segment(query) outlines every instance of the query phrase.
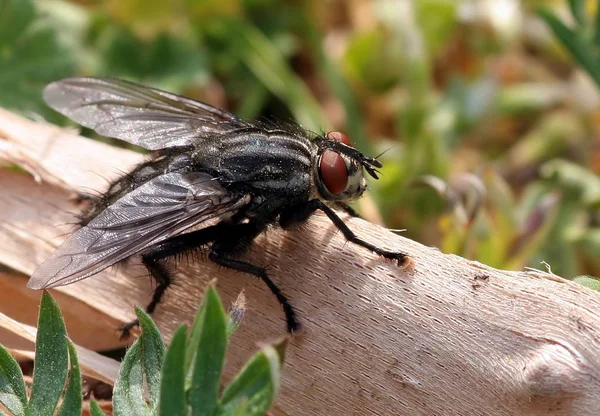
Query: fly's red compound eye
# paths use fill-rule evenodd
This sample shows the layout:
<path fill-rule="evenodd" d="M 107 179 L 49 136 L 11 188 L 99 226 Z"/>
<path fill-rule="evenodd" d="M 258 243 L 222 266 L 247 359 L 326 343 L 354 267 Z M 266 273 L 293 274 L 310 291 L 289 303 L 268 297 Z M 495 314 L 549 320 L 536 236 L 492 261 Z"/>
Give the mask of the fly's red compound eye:
<path fill-rule="evenodd" d="M 351 143 L 348 137 L 348 136 L 341 132 L 333 131 L 335 132 L 331 132 L 327 133 L 326 137 L 330 139 L 336 140 L 349 146 L 351 146 Z"/>
<path fill-rule="evenodd" d="M 330 150 L 325 150 L 322 155 L 319 168 L 323 182 L 328 191 L 333 195 L 337 195 L 343 192 L 346 188 L 348 181 L 348 171 L 344 159 L 337 153 Z"/>

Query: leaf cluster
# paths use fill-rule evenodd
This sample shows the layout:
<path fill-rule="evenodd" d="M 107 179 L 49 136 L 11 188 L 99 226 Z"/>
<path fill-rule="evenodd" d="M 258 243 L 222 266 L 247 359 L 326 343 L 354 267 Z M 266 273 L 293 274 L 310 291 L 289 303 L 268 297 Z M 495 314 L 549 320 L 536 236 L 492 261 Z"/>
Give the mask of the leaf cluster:
<path fill-rule="evenodd" d="M 177 329 L 167 349 L 158 330 L 150 317 L 140 308 L 135 309 L 143 332 L 131 346 L 123 359 L 113 393 L 113 415 L 191 415 L 222 416 L 263 415 L 272 404 L 279 388 L 279 382 L 286 341 L 266 346 L 253 356 L 230 382 L 222 390 L 221 381 L 228 339 L 239 323 L 239 313 L 227 314 L 215 289 L 209 287 L 189 332 L 184 325 Z M 57 304 L 47 292 L 43 294 L 40 309 L 33 380 L 29 395 L 19 365 L 4 347 L 0 347 L 0 403 L 14 416 L 48 415 L 71 416 L 80 415 L 82 411 L 82 378 L 75 345 L 67 338 L 65 324 Z M 89 410 L 93 416 L 104 415 L 97 401 L 91 400 Z"/>

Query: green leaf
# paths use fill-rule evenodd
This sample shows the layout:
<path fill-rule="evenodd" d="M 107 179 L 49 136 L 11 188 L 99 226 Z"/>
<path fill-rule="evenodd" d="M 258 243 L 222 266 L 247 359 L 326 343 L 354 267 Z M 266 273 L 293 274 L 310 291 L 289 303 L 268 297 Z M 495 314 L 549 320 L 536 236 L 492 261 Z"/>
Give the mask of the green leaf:
<path fill-rule="evenodd" d="M 346 71 L 355 83 L 359 83 L 362 89 L 366 89 L 376 94 L 382 94 L 388 92 L 400 82 L 402 74 L 407 71 L 405 52 L 400 38 L 393 33 L 381 27 L 377 27 L 371 30 L 356 33 L 351 36 L 344 57 L 344 66 Z"/>
<path fill-rule="evenodd" d="M 186 367 L 192 370 L 191 383 L 189 394 L 193 415 L 212 415 L 217 407 L 218 394 L 227 341 L 227 323 L 224 308 L 214 287 L 209 287 L 192 328 L 187 354 Z"/>
<path fill-rule="evenodd" d="M 559 205 L 560 197 L 558 193 L 547 193 L 539 198 L 535 203 L 532 210 L 528 212 L 523 222 L 519 228 L 519 232 L 510 243 L 506 255 L 506 263 L 502 264 L 503 268 L 512 269 L 522 268 L 532 256 L 545 242 L 549 241 L 551 230 L 556 221 L 562 207 Z"/>
<path fill-rule="evenodd" d="M 142 334 L 140 337 L 142 357 L 145 377 L 149 390 L 152 410 L 157 407 L 160 393 L 160 381 L 162 365 L 165 353 L 165 347 L 160 333 L 157 327 L 148 314 L 144 312 L 141 308 L 136 307 L 135 311 L 140 323 Z"/>
<path fill-rule="evenodd" d="M 65 325 L 59 308 L 55 301 L 48 293 L 43 293 L 41 302 L 36 342 L 35 363 L 31 396 L 28 407 L 27 414 L 32 416 L 37 415 L 45 416 L 53 414 L 64 388 L 69 366 L 68 355 L 68 348 Z"/>
<path fill-rule="evenodd" d="M 96 400 L 92 399 L 90 403 L 90 415 L 93 416 L 105 416 L 105 415 L 100 406 Z"/>
<path fill-rule="evenodd" d="M 576 237 L 575 242 L 591 259 L 597 259 L 600 255 L 600 227 L 590 227 L 584 229 L 581 234 Z"/>
<path fill-rule="evenodd" d="M 18 40 L 20 36 L 34 19 L 35 15 L 35 11 L 32 2 L 29 0 L 8 0 L 0 3 L 0 44 L 9 44 Z"/>
<path fill-rule="evenodd" d="M 586 24 L 585 7 L 585 0 L 568 0 L 569 6 L 572 14 L 575 20 L 578 24 L 582 26 Z"/>
<path fill-rule="evenodd" d="M 568 161 L 559 159 L 555 159 L 543 164 L 540 170 L 541 176 L 548 180 L 561 186 L 568 190 L 576 191 L 579 194 L 580 202 L 591 207 L 596 207 L 600 206 L 600 177 L 590 170 Z"/>
<path fill-rule="evenodd" d="M 600 279 L 591 276 L 585 275 L 581 276 L 579 276 L 573 279 L 576 282 L 584 286 L 597 291 L 600 291 Z"/>
<path fill-rule="evenodd" d="M 302 80 L 296 75 L 292 71 L 282 55 L 274 44 L 261 32 L 257 28 L 239 20 L 235 20 L 226 26 L 228 40 L 234 43 L 234 51 L 240 54 L 240 58 L 258 79 L 275 95 L 287 104 L 298 122 L 308 129 L 314 131 L 330 130 L 329 122 L 324 118 L 321 107 Z"/>
<path fill-rule="evenodd" d="M 10 109 L 29 113 L 33 112 L 56 117 L 55 113 L 43 104 L 41 94 L 43 87 L 51 81 L 72 74 L 74 66 L 74 58 L 70 50 L 61 46 L 57 39 L 56 32 L 45 19 L 40 18 L 31 0 L 10 0 L 0 8 L 0 72 L 2 76 L 0 80 L 0 105 Z"/>
<path fill-rule="evenodd" d="M 417 20 L 419 29 L 430 53 L 435 57 L 443 47 L 447 47 L 448 42 L 460 21 L 456 17 L 459 6 L 459 2 L 444 0 L 422 0 L 414 3 L 416 20 Z"/>
<path fill-rule="evenodd" d="M 78 361 L 77 353 L 74 344 L 69 340 L 67 340 L 68 344 L 69 357 L 70 361 L 70 366 L 68 384 L 65 392 L 63 401 L 58 416 L 68 416 L 81 414 L 82 408 L 82 381 L 81 372 Z"/>
<path fill-rule="evenodd" d="M 239 79 L 235 80 L 236 82 L 245 84 L 243 88 L 238 88 L 244 93 L 239 97 L 240 101 L 235 111 L 235 114 L 242 119 L 255 119 L 259 117 L 261 109 L 262 109 L 267 101 L 270 97 L 269 91 L 267 89 L 263 84 L 259 83 L 252 79 L 245 79 L 247 80 Z"/>
<path fill-rule="evenodd" d="M 600 46 L 600 4 L 598 4 L 597 7 L 595 19 L 594 24 L 594 28 L 595 28 L 593 36 L 593 40 L 596 46 L 596 47 Z"/>
<path fill-rule="evenodd" d="M 202 48 L 189 36 L 180 36 L 176 37 L 162 33 L 150 41 L 138 38 L 129 28 L 109 26 L 105 32 L 103 40 L 98 47 L 101 55 L 101 73 L 131 78 L 163 89 L 181 91 L 184 87 L 194 83 L 203 82 L 208 78 L 207 66 L 208 62 Z"/>
<path fill-rule="evenodd" d="M 241 400 L 237 407 L 234 406 L 225 410 L 221 409 L 217 412 L 217 416 L 246 416 L 248 413 L 248 408 L 247 401 L 245 400 Z"/>
<path fill-rule="evenodd" d="M 513 85 L 504 87 L 500 90 L 495 100 L 495 112 L 500 116 L 509 116 L 516 117 L 531 116 L 536 113 L 547 111 L 553 107 L 557 106 L 564 98 L 564 90 L 555 84 L 533 83 L 517 83 Z"/>
<path fill-rule="evenodd" d="M 276 347 L 268 347 L 264 348 L 251 359 L 226 388 L 222 395 L 220 409 L 221 413 L 230 414 L 231 409 L 237 409 L 241 403 L 246 402 L 246 415 L 253 416 L 264 415 L 271 406 L 279 388 L 279 383 L 282 357 Z"/>
<path fill-rule="evenodd" d="M 144 398 L 144 387 L 142 357 L 142 346 L 140 338 L 131 345 L 122 362 L 113 393 L 113 411 L 115 416 L 147 415 L 151 415 L 152 413 Z"/>
<path fill-rule="evenodd" d="M 600 85 L 600 63 L 597 55 L 593 54 L 593 45 L 585 40 L 582 34 L 576 32 L 567 27 L 564 23 L 555 16 L 552 11 L 545 7 L 539 7 L 538 14 L 548 25 L 555 35 L 570 52 L 573 57 L 588 73 L 599 87 Z"/>
<path fill-rule="evenodd" d="M 185 386 L 185 368 L 186 330 L 185 326 L 180 326 L 176 331 L 167 350 L 165 360 L 163 365 L 162 374 L 159 407 L 159 415 L 164 416 L 183 416 L 187 415 L 187 410 Z"/>
<path fill-rule="evenodd" d="M 0 346 L 0 402 L 15 416 L 23 415 L 27 404 L 26 390 L 21 370 L 17 362 L 3 346 Z"/>
<path fill-rule="evenodd" d="M 366 154 L 370 154 L 371 148 L 366 133 L 363 119 L 358 102 L 350 85 L 339 69 L 323 50 L 322 42 L 323 36 L 318 30 L 315 24 L 308 18 L 302 16 L 301 20 L 302 28 L 308 38 L 313 54 L 316 58 L 316 62 L 320 73 L 326 80 L 337 97 L 343 103 L 346 113 L 346 119 L 348 134 L 354 146 L 362 151 Z"/>

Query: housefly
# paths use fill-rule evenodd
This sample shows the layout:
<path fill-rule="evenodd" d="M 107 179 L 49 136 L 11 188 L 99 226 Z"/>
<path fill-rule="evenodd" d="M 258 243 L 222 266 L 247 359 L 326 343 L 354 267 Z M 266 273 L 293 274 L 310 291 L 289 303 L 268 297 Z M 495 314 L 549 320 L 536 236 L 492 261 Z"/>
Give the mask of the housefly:
<path fill-rule="evenodd" d="M 365 172 L 376 180 L 380 161 L 364 155 L 352 147 L 347 136 L 338 131 L 317 135 L 291 123 L 245 121 L 228 112 L 188 98 L 121 80 L 103 78 L 77 77 L 51 83 L 44 89 L 44 99 L 55 110 L 104 136 L 119 139 L 152 151 L 152 157 L 112 183 L 102 197 L 94 198 L 89 208 L 82 216 L 81 226 L 36 269 L 28 283 L 29 288 L 40 289 L 66 285 L 91 276 L 133 255 L 141 255 L 141 260 L 157 284 L 146 310 L 150 313 L 154 311 L 173 279 L 173 273 L 167 266 L 166 259 L 199 249 L 207 250 L 209 259 L 221 266 L 256 276 L 266 284 L 282 306 L 290 333 L 299 328 L 294 310 L 278 286 L 272 281 L 264 268 L 239 259 L 257 236 L 273 225 L 288 228 L 305 220 L 317 210 L 324 212 L 347 240 L 386 258 L 400 262 L 406 257 L 403 253 L 384 250 L 360 238 L 343 222 L 334 209 L 341 209 L 352 215 L 357 215 L 345 202 L 360 197 L 366 189 Z M 133 321 L 123 328 L 125 334 L 139 322 Z"/>

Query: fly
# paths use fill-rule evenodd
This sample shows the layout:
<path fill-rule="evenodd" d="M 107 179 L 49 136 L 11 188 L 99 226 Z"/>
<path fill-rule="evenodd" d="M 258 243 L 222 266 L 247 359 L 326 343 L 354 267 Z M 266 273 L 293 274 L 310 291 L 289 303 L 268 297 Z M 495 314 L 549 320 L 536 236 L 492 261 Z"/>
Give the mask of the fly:
<path fill-rule="evenodd" d="M 55 110 L 104 136 L 123 140 L 154 152 L 152 157 L 112 184 L 101 197 L 93 199 L 90 207 L 82 216 L 81 226 L 37 268 L 29 280 L 28 288 L 40 289 L 66 285 L 91 276 L 133 255 L 141 255 L 141 260 L 157 284 L 146 310 L 153 313 L 174 278 L 165 261 L 183 253 L 203 248 L 207 250 L 209 259 L 221 266 L 259 277 L 276 297 L 283 309 L 288 331 L 293 332 L 300 328 L 295 313 L 287 298 L 263 268 L 239 259 L 255 238 L 273 224 L 285 229 L 306 220 L 317 210 L 324 212 L 347 240 L 386 258 L 400 262 L 407 256 L 403 253 L 384 250 L 358 237 L 339 217 L 334 208 L 357 215 L 345 202 L 361 197 L 366 188 L 365 172 L 376 180 L 381 163 L 353 148 L 347 136 L 339 132 L 316 135 L 295 124 L 245 121 L 224 110 L 181 96 L 121 80 L 103 78 L 77 77 L 51 83 L 44 89 L 44 100 Z M 124 334 L 139 323 L 135 320 L 123 327 Z"/>

